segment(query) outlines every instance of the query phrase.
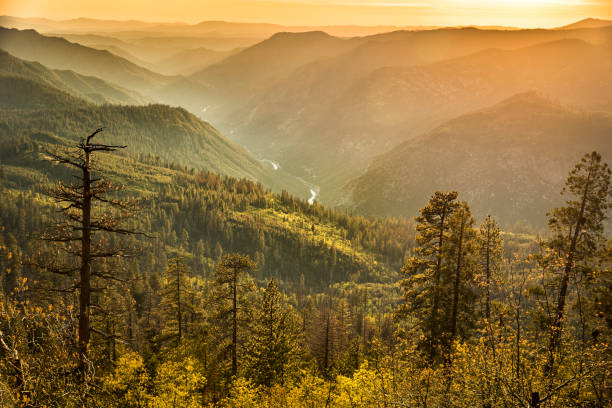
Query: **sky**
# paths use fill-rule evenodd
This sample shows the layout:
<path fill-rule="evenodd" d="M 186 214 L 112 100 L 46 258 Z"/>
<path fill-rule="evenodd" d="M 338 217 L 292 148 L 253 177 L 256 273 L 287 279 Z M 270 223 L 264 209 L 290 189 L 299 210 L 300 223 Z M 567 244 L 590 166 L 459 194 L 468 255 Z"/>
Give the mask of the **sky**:
<path fill-rule="evenodd" d="M 289 25 L 389 25 L 403 26 L 462 25 L 501 25 L 523 27 L 553 27 L 567 24 L 588 17 L 612 19 L 612 0 L 171 0 L 0 0 L 0 14 L 23 17 L 44 17 L 52 19 L 67 19 L 81 17 L 104 19 L 155 21 L 166 22 L 170 21 L 195 23 L 206 20 L 219 20 L 243 22 L 265 22 Z"/>

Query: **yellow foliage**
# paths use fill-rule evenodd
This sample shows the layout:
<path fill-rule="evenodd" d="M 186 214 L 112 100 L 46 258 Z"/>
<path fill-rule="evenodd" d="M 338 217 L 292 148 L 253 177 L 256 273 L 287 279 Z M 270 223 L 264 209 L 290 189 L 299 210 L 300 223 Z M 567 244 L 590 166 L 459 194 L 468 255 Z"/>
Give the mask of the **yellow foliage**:
<path fill-rule="evenodd" d="M 142 358 L 138 353 L 132 352 L 127 352 L 119 358 L 116 364 L 115 370 L 108 376 L 104 378 L 104 384 L 106 389 L 116 398 L 120 405 L 140 407 L 146 407 L 151 397 L 147 393 L 146 386 L 149 380 L 149 376 L 144 366 Z"/>
<path fill-rule="evenodd" d="M 198 408 L 202 406 L 198 397 L 198 392 L 205 384 L 206 380 L 204 376 L 200 371 L 193 357 L 184 357 L 176 360 L 171 360 L 165 361 L 158 367 L 154 381 L 155 387 L 155 395 L 152 399 L 150 407 L 154 408 Z"/>

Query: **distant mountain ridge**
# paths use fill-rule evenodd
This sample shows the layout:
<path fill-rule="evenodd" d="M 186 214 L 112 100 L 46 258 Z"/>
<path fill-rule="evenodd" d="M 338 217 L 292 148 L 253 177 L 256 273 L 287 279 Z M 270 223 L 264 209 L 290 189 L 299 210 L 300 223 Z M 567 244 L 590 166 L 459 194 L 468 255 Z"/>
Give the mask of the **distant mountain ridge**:
<path fill-rule="evenodd" d="M 0 27 L 0 48 L 19 58 L 30 61 L 36 61 L 51 69 L 71 70 L 83 75 L 94 76 L 125 88 L 138 92 L 147 98 L 160 102 L 176 105 L 181 105 L 193 111 L 198 111 L 201 107 L 199 101 L 206 88 L 199 84 L 181 76 L 166 76 L 153 72 L 105 50 L 99 50 L 70 42 L 63 38 L 44 36 L 33 30 L 19 30 Z"/>
<path fill-rule="evenodd" d="M 401 30 L 426 30 L 440 28 L 440 26 L 412 26 L 378 25 L 373 26 L 361 25 L 333 25 L 311 26 L 296 26 L 268 23 L 260 23 L 238 22 L 218 20 L 207 20 L 192 24 L 178 22 L 174 23 L 108 20 L 82 18 L 63 20 L 55 20 L 43 18 L 25 18 L 10 16 L 0 16 L 0 25 L 21 29 L 28 28 L 43 29 L 43 31 L 54 31 L 59 29 L 68 30 L 75 33 L 88 31 L 93 32 L 106 33 L 129 30 L 153 31 L 164 32 L 168 34 L 208 35 L 215 33 L 226 36 L 231 35 L 240 36 L 257 35 L 263 37 L 268 37 L 278 32 L 289 32 L 324 31 L 331 35 L 344 37 L 365 36 L 380 33 Z M 485 29 L 518 29 L 515 27 L 491 26 L 479 26 Z"/>
<path fill-rule="evenodd" d="M 168 75 L 190 75 L 195 73 L 228 57 L 241 51 L 242 49 L 226 51 L 218 51 L 202 47 L 184 50 L 158 61 L 154 64 L 150 64 L 152 69 L 156 69 L 160 73 Z"/>
<path fill-rule="evenodd" d="M 219 88 L 223 85 L 222 91 L 231 90 L 239 88 L 243 93 L 284 77 L 300 67 L 316 60 L 338 54 L 351 48 L 351 42 L 331 36 L 321 31 L 302 33 L 291 33 L 285 32 L 277 33 L 265 40 L 234 55 L 230 56 L 216 64 L 192 75 L 191 78 L 199 81 L 214 88 Z"/>
<path fill-rule="evenodd" d="M 612 26 L 612 20 L 608 20 L 592 18 L 587 18 L 577 22 L 560 27 L 559 29 L 565 29 L 588 28 L 596 28 L 603 27 Z"/>
<path fill-rule="evenodd" d="M 612 157 L 612 113 L 592 113 L 569 109 L 535 92 L 531 91 L 513 96 L 491 107 L 457 117 L 418 137 L 402 144 L 373 160 L 367 171 L 344 187 L 344 197 L 339 203 L 361 213 L 412 217 L 426 204 L 428 196 L 437 190 L 457 190 L 462 200 L 468 201 L 477 216 L 493 215 L 508 224 L 519 220 L 542 225 L 547 211 L 563 202 L 559 194 L 569 167 L 587 153 L 597 149 L 609 161 Z"/>

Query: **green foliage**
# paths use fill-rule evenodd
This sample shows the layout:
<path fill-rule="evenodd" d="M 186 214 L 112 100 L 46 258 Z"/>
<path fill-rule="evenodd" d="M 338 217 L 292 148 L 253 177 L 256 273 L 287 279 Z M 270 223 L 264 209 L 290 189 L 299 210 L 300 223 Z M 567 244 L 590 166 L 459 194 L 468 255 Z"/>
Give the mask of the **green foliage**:
<path fill-rule="evenodd" d="M 72 305 L 66 305 L 61 298 L 42 307 L 27 300 L 15 300 L 3 295 L 0 299 L 0 405 L 8 407 L 39 406 L 53 406 L 80 407 L 88 400 L 87 389 L 78 386 L 74 372 L 78 358 L 72 347 L 74 340 L 72 331 L 76 322 Z M 22 298 L 28 290 L 27 279 L 23 278 L 14 290 Z"/>
<path fill-rule="evenodd" d="M 404 289 L 404 303 L 399 310 L 400 317 L 409 317 L 415 319 L 414 323 L 422 327 L 423 339 L 422 348 L 433 357 L 439 355 L 443 345 L 444 337 L 440 335 L 441 329 L 447 325 L 449 315 L 441 312 L 443 300 L 449 300 L 449 287 L 452 271 L 452 261 L 449 257 L 448 249 L 453 247 L 448 244 L 451 234 L 451 226 L 450 219 L 459 206 L 456 192 L 436 192 L 425 207 L 420 211 L 421 215 L 416 218 L 417 223 L 416 228 L 417 232 L 415 253 L 401 270 L 405 278 L 401 283 Z"/>
<path fill-rule="evenodd" d="M 238 378 L 232 385 L 228 396 L 221 401 L 220 406 L 226 408 L 256 408 L 260 406 L 258 402 L 259 398 L 257 386 L 253 384 L 248 380 L 243 378 Z"/>
<path fill-rule="evenodd" d="M 284 385 L 293 382 L 299 369 L 301 358 L 301 332 L 296 314 L 283 298 L 272 278 L 263 292 L 252 317 L 253 321 L 252 335 L 246 347 L 246 351 L 245 375 L 258 385 L 269 387 L 276 384 Z"/>
<path fill-rule="evenodd" d="M 71 259 L 69 254 L 54 252 L 43 242 L 32 239 L 32 233 L 55 221 L 56 203 L 38 192 L 52 181 L 69 176 L 64 170 L 39 161 L 45 149 L 69 144 L 69 139 L 38 131 L 20 139 L 9 137 L 1 153 L 3 174 L 0 201 L 0 261 L 3 290 L 0 312 L 0 387 L 0 403 L 10 407 L 30 398 L 36 405 L 144 407 L 254 407 L 485 406 L 527 406 L 534 389 L 547 399 L 547 408 L 571 406 L 604 407 L 610 395 L 609 248 L 605 249 L 603 227 L 607 206 L 608 173 L 594 154 L 570 176 L 572 186 L 584 185 L 582 173 L 598 174 L 598 189 L 587 191 L 586 215 L 576 216 L 577 202 L 552 213 L 553 235 L 540 255 L 531 229 L 520 233 L 502 232 L 491 217 L 478 228 L 467 204 L 458 201 L 456 192 L 435 193 L 416 221 L 416 247 L 411 223 L 401 220 L 357 217 L 294 198 L 287 191 L 277 195 L 250 181 L 189 170 L 150 155 L 101 155 L 95 173 L 126 184 L 147 203 L 146 213 L 129 225 L 150 235 L 114 238 L 114 242 L 144 248 L 140 257 L 117 263 L 100 263 L 100 271 L 112 271 L 122 281 L 93 296 L 90 388 L 82 389 L 70 374 L 76 369 L 74 298 L 62 279 L 43 274 L 22 260 L 34 257 L 56 257 L 58 262 Z M 582 221 L 586 236 L 577 244 L 560 339 L 553 374 L 547 369 L 554 297 L 572 246 L 560 241 Z M 18 290 L 23 278 L 32 283 L 33 290 Z M 404 279 L 399 283 L 396 271 L 405 260 Z M 41 283 L 64 292 L 41 292 Z"/>
<path fill-rule="evenodd" d="M 59 109 L 66 109 L 74 106 L 80 103 L 79 100 L 53 87 L 44 85 L 32 80 L 16 76 L 0 74 L 0 87 L 4 90 L 0 96 L 0 108 L 5 109 L 30 111 L 43 109 L 48 106 L 54 106 Z"/>
<path fill-rule="evenodd" d="M 0 72 L 4 75 L 18 76 L 30 80 L 55 88 L 74 97 L 80 98 L 90 103 L 102 104 L 106 103 L 129 104 L 142 104 L 146 100 L 134 92 L 126 90 L 106 82 L 98 78 L 81 75 L 73 71 L 63 70 L 51 70 L 36 62 L 22 60 L 13 56 L 4 50 L 0 50 Z M 45 100 L 38 99 L 39 95 L 26 91 L 20 96 L 30 99 L 31 103 L 37 103 L 41 108 L 45 106 L 63 107 L 64 106 L 50 103 L 40 103 Z M 76 102 L 71 100 L 72 105 Z"/>
<path fill-rule="evenodd" d="M 571 237 L 577 234 L 575 261 L 579 263 L 602 250 L 605 239 L 603 234 L 604 228 L 604 222 L 607 218 L 607 211 L 611 205 L 612 189 L 610 183 L 611 171 L 598 152 L 593 152 L 584 156 L 581 160 L 571 171 L 562 190 L 562 195 L 569 195 L 566 206 L 554 209 L 549 214 L 549 227 L 554 235 L 548 244 L 551 249 L 568 253 L 573 250 Z"/>
<path fill-rule="evenodd" d="M 193 290 L 188 274 L 188 270 L 187 266 L 182 258 L 173 258 L 168 261 L 168 266 L 164 274 L 162 286 L 160 292 L 161 301 L 159 305 L 161 314 L 161 318 L 163 327 L 160 338 L 162 342 L 171 342 L 176 346 L 180 345 L 181 341 L 186 330 L 189 316 L 189 321 L 194 321 L 193 316 L 196 312 L 196 305 L 192 304 Z"/>

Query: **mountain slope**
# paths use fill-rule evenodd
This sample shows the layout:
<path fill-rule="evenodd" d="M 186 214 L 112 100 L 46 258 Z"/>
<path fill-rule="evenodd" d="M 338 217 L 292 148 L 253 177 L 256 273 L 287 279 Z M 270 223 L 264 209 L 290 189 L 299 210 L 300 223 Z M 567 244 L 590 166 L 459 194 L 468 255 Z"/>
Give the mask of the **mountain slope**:
<path fill-rule="evenodd" d="M 435 190 L 458 190 L 461 198 L 468 201 L 479 217 L 490 213 L 508 224 L 520 220 L 542 224 L 546 210 L 562 203 L 558 193 L 571 164 L 576 162 L 583 154 L 595 150 L 600 151 L 607 160 L 612 156 L 612 115 L 588 113 L 568 109 L 533 92 L 516 95 L 492 107 L 458 117 L 411 141 L 407 142 L 376 158 L 365 173 L 345 186 L 344 204 L 360 212 L 369 214 L 414 216 Z"/>
<path fill-rule="evenodd" d="M 158 74 L 132 63 L 105 50 L 98 50 L 70 42 L 62 38 L 43 36 L 33 30 L 24 30 L 8 29 L 0 27 L 0 48 L 19 58 L 31 61 L 36 61 L 52 69 L 69 69 L 83 75 L 91 75 L 128 89 L 137 91 L 144 96 L 160 102 L 183 106 L 192 111 L 199 111 L 201 95 L 206 92 L 206 88 L 199 84 L 180 76 L 172 77 Z M 178 88 L 180 95 L 176 94 Z"/>
<path fill-rule="evenodd" d="M 162 75 L 156 74 L 108 52 L 103 50 L 96 50 L 78 44 L 72 43 L 62 38 L 43 36 L 33 30 L 21 30 L 0 28 L 0 47 L 11 54 L 23 59 L 36 61 L 52 69 L 70 69 L 82 74 L 90 75 L 109 80 L 114 83 L 131 89 L 140 90 L 152 84 L 161 85 L 168 81 Z"/>
<path fill-rule="evenodd" d="M 277 33 L 270 38 L 229 57 L 214 65 L 192 75 L 191 78 L 206 84 L 215 89 L 221 89 L 225 92 L 241 91 L 239 93 L 247 93 L 288 75 L 298 67 L 321 58 L 336 54 L 350 48 L 351 42 L 334 37 L 322 32 L 308 32 L 304 33 Z"/>
<path fill-rule="evenodd" d="M 0 109 L 21 110 L 38 110 L 43 109 L 49 106 L 53 106 L 57 109 L 62 109 L 71 108 L 83 102 L 82 101 L 52 87 L 24 77 L 0 73 L 0 88 L 2 91 L 0 94 Z"/>
<path fill-rule="evenodd" d="M 16 136 L 46 135 L 68 139 L 77 140 L 98 127 L 107 127 L 107 140 L 116 144 L 129 144 L 131 152 L 161 158 L 169 162 L 196 169 L 213 171 L 220 174 L 258 181 L 278 191 L 286 189 L 303 197 L 307 196 L 308 189 L 299 181 L 285 174 L 282 170 L 276 171 L 270 166 L 254 158 L 244 149 L 228 140 L 209 124 L 199 119 L 182 108 L 175 108 L 163 105 L 133 106 L 104 105 L 96 106 L 42 83 L 20 77 L 2 75 L 0 79 L 3 89 L 9 90 L 0 97 L 0 139 L 5 141 Z"/>
<path fill-rule="evenodd" d="M 146 208 L 134 220 L 139 229 L 156 238 L 134 236 L 138 240 L 144 238 L 142 248 L 146 248 L 141 257 L 148 265 L 161 264 L 157 261 L 181 254 L 199 274 L 212 275 L 222 253 L 238 252 L 248 254 L 259 262 L 255 277 L 259 280 L 274 278 L 282 284 L 293 285 L 300 284 L 323 290 L 334 282 L 395 282 L 406 251 L 413 243 L 413 229 L 410 221 L 369 219 L 351 215 L 315 204 L 311 205 L 287 194 L 276 194 L 253 182 L 224 177 L 208 172 L 190 172 L 162 161 L 129 155 L 130 146 L 120 154 L 96 154 L 95 172 L 111 182 L 124 184 L 127 193 L 142 198 Z M 0 140 L 0 237 L 12 234 L 25 246 L 32 240 L 25 232 L 38 231 L 49 222 L 57 204 L 38 192 L 59 180 L 68 181 L 73 173 L 70 169 L 50 163 L 43 152 L 56 148 L 55 143 L 68 143 L 72 141 L 38 134 L 24 140 L 14 139 L 7 142 Z M 160 268 L 147 270 L 153 274 L 161 274 L 166 265 L 163 261 Z M 18 220 L 23 220 L 29 229 L 18 229 Z M 98 136 L 101 142 L 107 142 L 107 131 Z"/>
<path fill-rule="evenodd" d="M 26 61 L 19 59 L 0 49 L 0 73 L 16 75 L 42 82 L 59 89 L 72 95 L 94 103 L 129 104 L 137 105 L 149 102 L 145 98 L 132 91 L 127 90 L 94 77 L 81 75 L 69 70 L 51 70 L 39 63 Z"/>

